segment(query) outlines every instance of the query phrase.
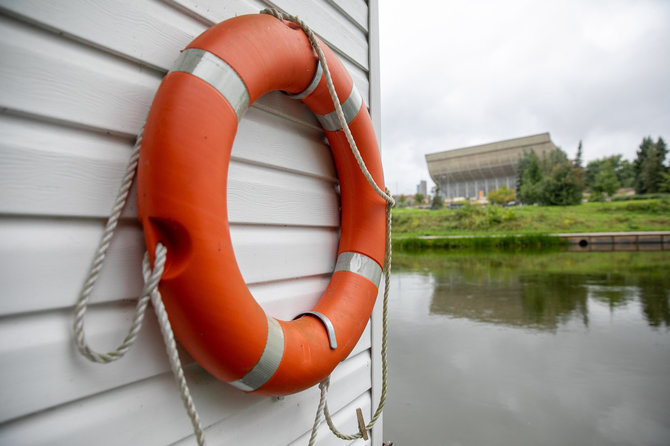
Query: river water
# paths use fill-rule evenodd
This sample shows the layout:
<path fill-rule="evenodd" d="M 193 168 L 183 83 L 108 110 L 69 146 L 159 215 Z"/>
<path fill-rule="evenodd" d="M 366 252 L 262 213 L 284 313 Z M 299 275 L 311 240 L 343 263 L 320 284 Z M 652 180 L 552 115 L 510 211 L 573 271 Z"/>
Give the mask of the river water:
<path fill-rule="evenodd" d="M 395 254 L 390 294 L 389 394 L 384 416 L 384 438 L 398 446 L 431 445 L 670 445 L 670 251 L 660 252 L 567 252 L 539 254 Z"/>

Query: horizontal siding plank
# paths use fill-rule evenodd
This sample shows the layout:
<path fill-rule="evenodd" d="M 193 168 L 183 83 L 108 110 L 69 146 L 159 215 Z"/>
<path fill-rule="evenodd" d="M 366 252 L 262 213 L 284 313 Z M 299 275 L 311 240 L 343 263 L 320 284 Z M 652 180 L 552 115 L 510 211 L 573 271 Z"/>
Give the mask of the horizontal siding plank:
<path fill-rule="evenodd" d="M 246 283 L 256 283 L 323 274 L 329 274 L 334 269 L 336 257 L 338 238 L 338 230 L 325 230 L 318 228 L 295 228 L 287 227 L 278 229 L 271 227 L 257 227 L 231 226 L 231 235 L 236 259 Z"/>
<path fill-rule="evenodd" d="M 9 215 L 42 215 L 85 218 L 104 217 L 109 214 L 124 172 L 126 160 L 109 162 L 73 157 L 63 158 L 47 153 L 24 149 L 19 151 L 0 145 L 0 212 Z M 230 168 L 227 190 L 229 219 L 231 223 L 320 226 L 333 227 L 339 225 L 339 203 L 334 184 L 313 178 L 300 176 L 256 166 L 233 162 Z M 124 216 L 136 218 L 136 195 L 133 190 L 129 198 L 129 207 Z"/>
<path fill-rule="evenodd" d="M 208 27 L 237 15 L 257 13 L 268 6 L 261 0 L 231 0 L 223 2 L 212 0 L 163 0 L 163 1 L 176 7 L 206 24 Z"/>
<path fill-rule="evenodd" d="M 104 227 L 103 221 L 71 221 L 40 219 L 5 219 L 0 221 L 0 286 L 4 291 L 4 298 L 0 300 L 0 315 L 6 315 L 72 306 L 78 294 Z M 278 300 L 270 304 L 271 314 L 290 320 L 325 290 L 324 277 L 329 275 L 334 267 L 338 235 L 336 229 L 269 227 L 242 227 L 232 226 L 231 231 L 233 247 L 243 276 L 254 293 L 254 284 L 277 282 L 276 290 L 269 283 L 259 288 L 257 300 L 262 303 L 275 292 Z M 139 224 L 131 225 L 122 224 L 113 240 L 102 270 L 93 298 L 94 302 L 108 302 L 137 297 L 142 288 L 141 261 L 144 250 L 144 240 Z M 285 298 L 294 305 L 306 301 L 293 311 L 281 309 Z"/>
<path fill-rule="evenodd" d="M 321 128 L 317 126 L 305 126 L 271 113 L 266 113 L 256 108 L 251 108 L 240 123 L 232 150 L 233 160 L 272 167 L 290 172 L 322 178 L 333 182 L 337 180 L 331 153 Z M 17 116 L 0 112 L 0 132 L 3 136 L 1 143 L 7 147 L 25 148 L 40 151 L 52 152 L 61 156 L 73 156 L 104 160 L 127 161 L 136 136 L 122 137 L 44 122 L 37 121 L 25 116 Z"/>
<path fill-rule="evenodd" d="M 0 301 L 0 315 L 12 314 L 73 306 L 77 298 L 104 227 L 103 221 L 75 221 L 40 219 L 5 219 L 0 219 L 0 271 L 0 287 L 3 291 L 3 297 Z M 106 302 L 137 297 L 142 288 L 141 261 L 144 250 L 143 235 L 138 225 L 121 225 L 109 249 L 93 298 L 97 302 Z"/>
<path fill-rule="evenodd" d="M 322 178 L 334 182 L 338 180 L 331 153 L 322 129 L 316 125 L 310 127 L 287 120 L 279 116 L 251 108 L 240 122 L 231 155 L 233 160 L 254 163 L 294 173 Z"/>
<path fill-rule="evenodd" d="M 307 177 L 303 177 L 248 165 L 240 164 L 230 168 L 227 191 L 229 219 L 234 223 L 243 223 L 318 226 L 335 227 L 339 225 L 339 201 L 334 184 Z"/>
<path fill-rule="evenodd" d="M 181 404 L 177 389 L 170 374 L 165 373 L 106 391 L 59 406 L 57 410 L 44 411 L 4 423 L 0 428 L 0 444 L 30 444 L 113 445 L 122 444 L 163 445 L 191 435 L 191 426 Z M 274 434 L 257 428 L 261 419 L 276 426 L 272 420 L 279 416 L 298 428 L 282 430 L 284 436 L 294 437 L 296 432 L 304 433 L 309 427 L 318 399 L 318 389 L 314 387 L 281 400 L 245 394 L 217 380 L 194 363 L 184 368 L 192 393 L 210 440 L 216 439 L 223 444 L 278 444 L 273 441 L 263 443 L 266 437 Z M 370 386 L 370 353 L 366 351 L 341 363 L 332 374 L 330 406 L 336 411 L 365 392 Z M 86 374 L 74 375 L 70 379 L 95 379 L 110 372 L 103 370 L 92 370 Z M 311 411 L 312 416 L 295 416 L 303 411 Z M 129 360 L 125 364 L 121 361 L 127 370 L 134 363 Z M 94 366 L 100 369 L 115 368 L 111 365 Z M 115 435 L 100 435 L 112 428 Z M 71 421 L 82 418 L 82 414 L 86 414 L 81 423 Z M 240 440 L 230 442 L 231 437 Z"/>
<path fill-rule="evenodd" d="M 362 30 L 367 32 L 369 26 L 368 13 L 368 6 L 366 0 L 326 0 L 342 14 L 346 15 L 351 20 Z"/>
<path fill-rule="evenodd" d="M 151 67 L 165 73 L 175 60 L 180 50 L 208 27 L 167 5 L 156 1 L 106 0 L 68 0 L 68 7 L 64 8 L 61 4 L 36 0 L 3 0 L 2 9 L 51 30 L 61 33 L 85 44 L 102 49 L 108 52 Z"/>

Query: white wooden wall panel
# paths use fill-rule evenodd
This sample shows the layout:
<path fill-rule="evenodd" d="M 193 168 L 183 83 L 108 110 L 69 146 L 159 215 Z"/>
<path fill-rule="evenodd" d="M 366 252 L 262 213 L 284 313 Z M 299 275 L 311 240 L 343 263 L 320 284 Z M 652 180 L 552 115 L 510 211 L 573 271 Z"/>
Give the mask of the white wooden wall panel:
<path fill-rule="evenodd" d="M 370 99 L 367 3 L 362 0 L 319 0 L 314 2 L 241 0 L 223 2 L 208 0 L 72 0 L 65 3 L 30 0 L 0 0 L 0 182 L 0 378 L 4 382 L 0 410 L 0 444 L 196 444 L 173 382 L 153 313 L 148 315 L 138 341 L 125 358 L 109 366 L 93 364 L 80 357 L 71 342 L 72 307 L 102 229 L 134 141 L 158 85 L 183 46 L 213 23 L 273 5 L 304 18 L 341 58 L 362 94 Z M 231 234 L 238 263 L 253 295 L 270 315 L 287 321 L 314 305 L 327 285 L 337 246 L 339 217 L 335 173 L 327 144 L 314 117 L 304 105 L 278 92 L 261 97 L 241 121 L 233 149 L 228 192 Z M 212 378 L 182 350 L 187 375 L 211 444 L 306 444 L 319 397 L 316 387 L 281 400 L 244 394 Z M 97 349 L 112 348 L 125 335 L 141 285 L 140 264 L 144 247 L 133 194 L 106 260 L 87 320 L 87 336 Z M 355 407 L 361 407 L 369 420 L 371 408 L 371 371 L 376 361 L 370 354 L 374 328 L 369 325 L 353 352 L 333 373 L 330 406 L 343 430 L 356 431 Z M 320 426 L 318 444 L 343 444 Z"/>

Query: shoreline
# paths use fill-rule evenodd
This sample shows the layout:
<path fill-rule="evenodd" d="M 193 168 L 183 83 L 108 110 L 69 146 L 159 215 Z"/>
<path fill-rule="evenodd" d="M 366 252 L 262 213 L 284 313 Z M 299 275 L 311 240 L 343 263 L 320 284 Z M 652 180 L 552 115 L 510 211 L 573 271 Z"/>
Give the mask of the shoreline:
<path fill-rule="evenodd" d="M 670 250 L 670 231 L 633 231 L 629 232 L 587 232 L 571 233 L 503 234 L 443 235 L 432 235 L 409 237 L 401 237 L 395 236 L 392 240 L 393 248 L 405 251 L 415 251 L 429 249 L 445 250 L 458 249 L 505 249 L 520 250 L 555 249 L 568 248 L 576 250 L 592 250 L 611 251 L 607 247 L 614 246 L 648 247 L 656 246 L 661 250 Z"/>

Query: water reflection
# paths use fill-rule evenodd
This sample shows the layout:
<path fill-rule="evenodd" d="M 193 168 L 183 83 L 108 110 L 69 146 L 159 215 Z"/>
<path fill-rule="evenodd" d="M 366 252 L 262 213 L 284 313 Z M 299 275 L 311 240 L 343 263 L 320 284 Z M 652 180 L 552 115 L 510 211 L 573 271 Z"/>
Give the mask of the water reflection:
<path fill-rule="evenodd" d="M 395 254 L 390 290 L 389 393 L 384 415 L 384 437 L 398 445 L 432 444 L 446 446 L 475 445 L 553 446 L 574 445 L 670 445 L 670 252 L 557 253 L 528 255 L 482 254 Z"/>
<path fill-rule="evenodd" d="M 589 327 L 589 300 L 604 303 L 613 311 L 624 308 L 635 299 L 639 299 L 645 319 L 651 327 L 670 327 L 670 274 L 670 254 L 664 252 L 652 253 L 625 252 L 601 253 L 567 253 L 535 254 L 533 255 L 477 254 L 396 254 L 395 271 L 422 271 L 431 275 L 435 283 L 429 308 L 431 314 L 471 319 L 475 321 L 553 331 L 572 320 L 577 320 Z"/>

